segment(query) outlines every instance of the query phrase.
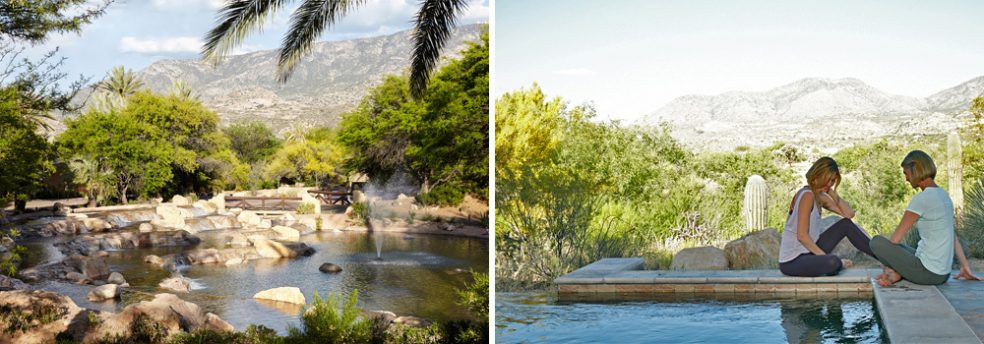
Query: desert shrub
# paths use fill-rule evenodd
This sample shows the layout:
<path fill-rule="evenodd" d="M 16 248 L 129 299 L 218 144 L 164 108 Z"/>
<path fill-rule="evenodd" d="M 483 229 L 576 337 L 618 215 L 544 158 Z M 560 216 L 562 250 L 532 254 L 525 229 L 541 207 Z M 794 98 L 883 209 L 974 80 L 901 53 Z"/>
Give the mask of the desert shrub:
<path fill-rule="evenodd" d="M 969 249 L 968 255 L 978 258 L 984 258 L 984 180 L 977 180 L 970 189 L 966 191 L 965 207 L 962 220 L 959 225 L 958 236 L 963 239 L 968 243 Z"/>
<path fill-rule="evenodd" d="M 420 193 L 415 197 L 420 204 L 430 206 L 454 206 L 462 203 L 465 194 L 463 190 L 455 186 L 447 184 L 441 184 L 425 193 Z"/>
<path fill-rule="evenodd" d="M 366 320 L 360 318 L 361 311 L 356 307 L 358 292 L 354 291 L 343 304 L 340 295 L 330 294 L 323 300 L 318 293 L 314 293 L 314 300 L 311 305 L 302 312 L 301 327 L 297 328 L 292 326 L 288 328 L 288 335 L 285 339 L 289 342 L 320 343 L 375 343 L 382 342 L 385 335 L 381 327 L 376 324 L 378 321 L 370 319 Z"/>
<path fill-rule="evenodd" d="M 202 329 L 189 333 L 180 333 L 174 336 L 170 342 L 174 344 L 208 344 L 217 343 L 240 344 L 257 344 L 278 343 L 283 342 L 282 338 L 278 337 L 275 330 L 266 327 L 261 325 L 249 325 L 245 331 L 241 332 L 220 332 L 212 330 Z"/>
<path fill-rule="evenodd" d="M 128 333 L 111 336 L 98 340 L 97 343 L 104 344 L 126 344 L 165 343 L 168 337 L 167 329 L 162 325 L 154 321 L 146 315 L 141 313 L 136 315 L 131 323 Z"/>
<path fill-rule="evenodd" d="M 315 206 L 313 203 L 307 202 L 303 202 L 299 204 L 299 205 L 296 209 L 296 213 L 299 214 L 314 214 L 315 212 Z"/>
<path fill-rule="evenodd" d="M 352 208 L 353 210 L 351 215 L 352 219 L 362 223 L 368 226 L 370 218 L 370 213 L 369 204 L 366 202 L 357 202 L 352 204 Z"/>

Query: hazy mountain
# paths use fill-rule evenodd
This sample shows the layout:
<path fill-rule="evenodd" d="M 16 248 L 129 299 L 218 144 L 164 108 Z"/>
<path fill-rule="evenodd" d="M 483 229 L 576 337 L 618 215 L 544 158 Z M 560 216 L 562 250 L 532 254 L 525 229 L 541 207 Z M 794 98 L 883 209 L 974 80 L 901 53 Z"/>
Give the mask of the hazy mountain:
<path fill-rule="evenodd" d="M 138 77 L 154 92 L 168 92 L 174 80 L 181 80 L 190 86 L 206 106 L 217 112 L 224 123 L 248 119 L 262 120 L 278 131 L 295 126 L 332 125 L 337 123 L 341 114 L 354 108 L 365 94 L 386 75 L 405 73 L 408 69 L 412 42 L 411 31 L 405 31 L 390 35 L 353 40 L 315 43 L 309 54 L 299 62 L 291 78 L 283 85 L 276 81 L 277 50 L 268 50 L 227 57 L 217 67 L 197 60 L 160 60 L 138 72 Z M 445 48 L 444 60 L 457 57 L 468 41 L 478 40 L 482 26 L 475 24 L 457 28 Z"/>
<path fill-rule="evenodd" d="M 742 145 L 763 146 L 780 141 L 827 149 L 846 146 L 857 140 L 887 135 L 936 133 L 952 130 L 960 125 L 970 101 L 984 90 L 984 77 L 980 77 L 923 99 L 885 93 L 855 78 L 834 79 L 808 78 L 762 92 L 729 92 L 714 96 L 690 95 L 677 98 L 643 119 L 645 125 L 670 124 L 674 136 L 689 146 L 715 150 L 730 150 Z"/>

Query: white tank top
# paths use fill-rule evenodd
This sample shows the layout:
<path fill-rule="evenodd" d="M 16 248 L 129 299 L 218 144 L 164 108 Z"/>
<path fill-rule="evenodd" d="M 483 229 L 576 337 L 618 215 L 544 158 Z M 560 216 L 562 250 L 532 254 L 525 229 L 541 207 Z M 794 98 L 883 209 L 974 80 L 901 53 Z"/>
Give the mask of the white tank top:
<path fill-rule="evenodd" d="M 813 193 L 806 187 L 797 192 L 794 205 L 791 212 L 788 216 L 784 228 L 784 232 L 781 240 L 779 256 L 779 262 L 784 263 L 792 260 L 804 253 L 810 253 L 810 251 L 802 245 L 797 238 L 798 220 L 798 215 L 802 197 L 806 193 Z M 820 209 L 812 204 L 802 206 L 811 206 L 812 208 L 809 219 L 809 234 L 812 241 L 816 242 L 824 229 L 820 225 Z"/>

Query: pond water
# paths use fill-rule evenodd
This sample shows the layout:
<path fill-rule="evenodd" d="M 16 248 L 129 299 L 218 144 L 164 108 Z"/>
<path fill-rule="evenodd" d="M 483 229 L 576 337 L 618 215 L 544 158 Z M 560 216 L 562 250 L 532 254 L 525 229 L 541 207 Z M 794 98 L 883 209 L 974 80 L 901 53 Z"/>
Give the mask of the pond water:
<path fill-rule="evenodd" d="M 887 343 L 888 339 L 875 309 L 874 300 L 869 298 L 740 300 L 732 299 L 666 297 L 654 300 L 607 302 L 578 302 L 560 301 L 549 292 L 527 292 L 523 293 L 496 293 L 496 342 L 511 343 L 570 342 L 651 343 Z"/>
<path fill-rule="evenodd" d="M 469 271 L 488 272 L 488 239 L 394 233 L 319 232 L 300 238 L 317 251 L 313 256 L 294 259 L 259 259 L 237 266 L 197 265 L 184 268 L 182 274 L 192 280 L 190 293 L 174 293 L 183 299 L 197 304 L 207 311 L 213 312 L 240 330 L 251 324 L 260 324 L 284 333 L 289 324 L 299 325 L 298 316 L 300 306 L 252 299 L 253 294 L 266 289 L 289 286 L 300 288 L 310 305 L 316 291 L 324 297 L 328 292 L 349 294 L 357 290 L 359 294 L 358 307 L 370 310 L 388 310 L 400 315 L 411 315 L 440 321 L 468 319 L 467 310 L 457 304 L 456 290 L 473 281 Z M 119 302 L 89 303 L 86 296 L 91 287 L 56 281 L 40 282 L 35 288 L 58 292 L 69 296 L 82 307 L 116 312 L 127 304 L 152 298 L 153 293 L 165 292 L 156 285 L 170 274 L 142 262 L 143 257 L 149 254 L 163 255 L 193 249 L 189 247 L 121 250 L 112 252 L 105 259 L 111 271 L 120 271 L 132 286 Z M 25 242 L 30 251 L 26 260 L 34 263 L 58 261 L 62 255 L 50 244 L 67 238 L 53 238 Z M 322 274 L 317 268 L 327 262 L 338 264 L 345 270 L 337 274 Z M 208 231 L 196 234 L 204 240 L 198 247 L 214 247 Z M 377 239 L 381 242 L 380 259 L 377 259 Z"/>

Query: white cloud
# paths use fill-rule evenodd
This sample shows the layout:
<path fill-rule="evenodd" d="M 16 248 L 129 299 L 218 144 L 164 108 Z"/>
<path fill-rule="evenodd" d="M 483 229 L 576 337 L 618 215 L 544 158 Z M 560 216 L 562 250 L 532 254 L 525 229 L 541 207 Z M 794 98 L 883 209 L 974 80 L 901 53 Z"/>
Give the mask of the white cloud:
<path fill-rule="evenodd" d="M 125 36 L 120 39 L 120 50 L 123 52 L 135 52 L 144 54 L 167 53 L 196 53 L 201 50 L 203 43 L 199 37 L 176 37 L 155 39 L 157 38 L 143 39 Z"/>
<path fill-rule="evenodd" d="M 265 48 L 261 45 L 242 44 L 233 49 L 230 55 L 241 55 L 250 53 L 258 51 L 265 50 Z"/>
<path fill-rule="evenodd" d="M 555 70 L 550 73 L 555 75 L 570 76 L 592 76 L 598 74 L 594 71 L 586 68 L 572 68 L 568 69 Z"/>
<path fill-rule="evenodd" d="M 182 10 L 190 8 L 203 8 L 216 9 L 220 8 L 225 4 L 226 0 L 152 0 L 151 3 L 155 8 L 163 10 Z"/>
<path fill-rule="evenodd" d="M 483 22 L 488 22 L 490 14 L 490 9 L 488 4 L 482 0 L 475 0 L 468 3 L 468 8 L 461 18 L 460 18 L 463 23 L 471 23 L 485 21 Z"/>

